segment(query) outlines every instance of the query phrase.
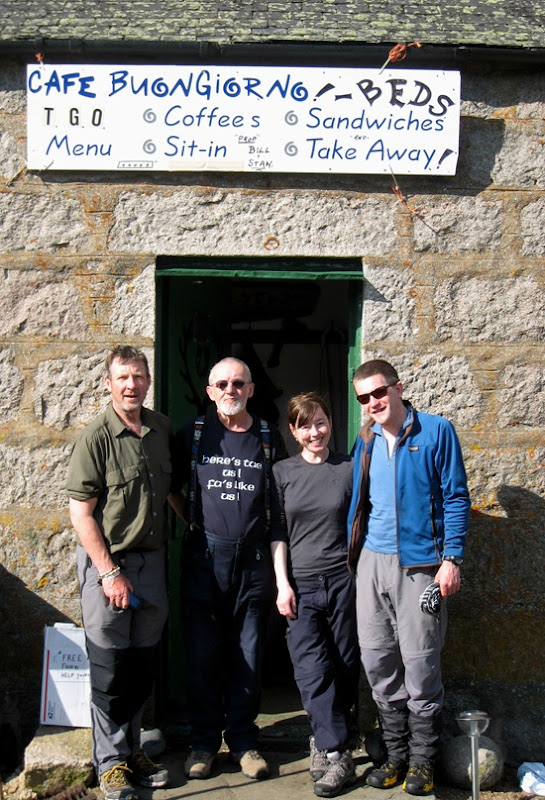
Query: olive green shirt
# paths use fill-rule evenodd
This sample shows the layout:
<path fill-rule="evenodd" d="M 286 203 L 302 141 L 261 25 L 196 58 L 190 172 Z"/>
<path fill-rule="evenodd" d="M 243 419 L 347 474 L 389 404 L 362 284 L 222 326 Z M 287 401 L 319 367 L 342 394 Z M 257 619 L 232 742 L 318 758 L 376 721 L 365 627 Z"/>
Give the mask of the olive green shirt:
<path fill-rule="evenodd" d="M 170 428 L 169 418 L 142 407 L 141 416 L 142 427 L 140 436 L 128 429 L 117 415 L 110 404 L 107 409 L 86 427 L 77 438 L 69 464 L 66 488 L 70 498 L 80 501 L 98 498 L 94 517 L 113 553 L 123 550 L 140 549 L 154 550 L 163 545 L 166 537 L 166 502 L 171 483 Z"/>

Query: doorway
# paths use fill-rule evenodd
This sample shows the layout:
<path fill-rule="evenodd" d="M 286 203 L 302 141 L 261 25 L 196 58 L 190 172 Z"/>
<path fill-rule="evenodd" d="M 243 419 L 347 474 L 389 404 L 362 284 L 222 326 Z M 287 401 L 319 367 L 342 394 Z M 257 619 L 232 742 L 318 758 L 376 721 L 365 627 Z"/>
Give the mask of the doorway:
<path fill-rule="evenodd" d="M 348 453 L 360 424 L 360 411 L 351 388 L 351 377 L 360 360 L 360 341 L 362 302 L 362 263 L 357 259 L 259 259 L 159 258 L 157 264 L 157 295 L 156 408 L 169 416 L 175 431 L 186 421 L 205 413 L 210 404 L 205 389 L 211 365 L 230 354 L 248 363 L 256 389 L 248 408 L 252 413 L 278 425 L 291 455 L 296 446 L 286 434 L 285 409 L 288 398 L 302 391 L 317 390 L 327 396 L 331 405 L 334 425 L 331 448 Z M 179 607 L 179 564 L 183 526 L 173 523 L 169 544 L 169 586 L 171 605 L 163 697 L 159 700 L 171 717 L 183 711 L 182 656 Z M 283 640 L 283 620 L 272 617 L 266 648 L 264 683 L 285 685 L 290 668 Z"/>

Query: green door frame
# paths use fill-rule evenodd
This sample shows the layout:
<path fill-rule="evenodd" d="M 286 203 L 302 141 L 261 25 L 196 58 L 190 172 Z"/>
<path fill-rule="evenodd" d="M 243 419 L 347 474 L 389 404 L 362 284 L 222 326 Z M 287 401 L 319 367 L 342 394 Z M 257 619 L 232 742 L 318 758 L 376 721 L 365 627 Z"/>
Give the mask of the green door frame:
<path fill-rule="evenodd" d="M 161 355 L 164 351 L 163 333 L 164 327 L 165 299 L 163 295 L 163 278 L 182 277 L 292 280 L 347 280 L 357 284 L 356 289 L 351 295 L 349 314 L 348 376 L 348 442 L 354 442 L 361 425 L 361 409 L 351 388 L 352 377 L 361 360 L 361 336 L 363 297 L 363 274 L 360 258 L 308 258 L 302 257 L 282 258 L 232 257 L 198 257 L 158 257 L 156 271 L 157 295 L 157 315 L 155 356 L 156 382 L 156 403 L 159 410 L 164 411 L 165 399 L 167 392 L 165 381 L 169 379 L 164 370 Z"/>
<path fill-rule="evenodd" d="M 216 278 L 227 279 L 326 280 L 349 280 L 355 285 L 350 293 L 348 328 L 348 372 L 347 376 L 348 404 L 348 442 L 350 446 L 359 431 L 361 409 L 351 388 L 352 376 L 360 362 L 363 283 L 361 263 L 360 259 L 308 258 L 295 258 L 283 259 L 190 257 L 178 258 L 159 257 L 157 261 L 156 276 L 156 334 L 155 363 L 156 409 L 168 414 L 169 384 L 170 378 L 164 355 L 169 353 L 169 343 L 162 340 L 168 329 L 169 296 L 167 279 L 179 277 L 203 279 Z M 178 714 L 177 688 L 183 680 L 184 661 L 182 645 L 175 633 L 181 626 L 180 603 L 172 602 L 170 616 L 169 633 L 164 639 L 164 656 L 161 669 L 166 670 L 157 699 L 159 707 L 163 713 Z M 183 526 L 173 519 L 169 542 L 168 570 L 171 599 L 179 597 L 179 563 L 183 531 Z M 176 675 L 167 665 L 177 664 Z"/>

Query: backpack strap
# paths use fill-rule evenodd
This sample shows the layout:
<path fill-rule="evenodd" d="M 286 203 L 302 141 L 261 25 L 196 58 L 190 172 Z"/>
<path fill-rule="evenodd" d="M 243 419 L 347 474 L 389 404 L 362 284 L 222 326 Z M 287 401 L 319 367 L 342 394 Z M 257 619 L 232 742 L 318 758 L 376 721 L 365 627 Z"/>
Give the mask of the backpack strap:
<path fill-rule="evenodd" d="M 191 530 L 195 527 L 196 500 L 197 484 L 197 457 L 205 418 L 201 416 L 195 419 L 193 441 L 191 453 L 189 493 L 189 526 Z"/>
<path fill-rule="evenodd" d="M 260 419 L 261 436 L 265 459 L 265 506 L 267 530 L 270 526 L 271 512 L 271 493 L 270 489 L 272 460 L 270 427 L 266 420 Z"/>

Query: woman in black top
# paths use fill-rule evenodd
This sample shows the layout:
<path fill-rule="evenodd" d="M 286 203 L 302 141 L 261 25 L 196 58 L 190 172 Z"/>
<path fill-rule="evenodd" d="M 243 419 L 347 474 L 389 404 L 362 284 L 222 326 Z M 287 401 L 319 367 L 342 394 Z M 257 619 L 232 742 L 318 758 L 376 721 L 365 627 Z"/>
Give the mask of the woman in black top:
<path fill-rule="evenodd" d="M 288 619 L 287 642 L 297 684 L 312 728 L 310 773 L 314 781 L 315 795 L 332 798 L 355 777 L 354 763 L 348 750 L 350 712 L 356 696 L 359 661 L 356 632 L 354 579 L 347 567 L 347 545 L 346 520 L 351 497 L 352 465 L 349 456 L 332 453 L 328 447 L 332 428 L 331 411 L 322 396 L 313 392 L 294 396 L 288 403 L 288 420 L 290 431 L 301 447 L 300 454 L 274 464 L 273 470 L 272 517 L 271 547 L 277 586 L 277 609 Z"/>

